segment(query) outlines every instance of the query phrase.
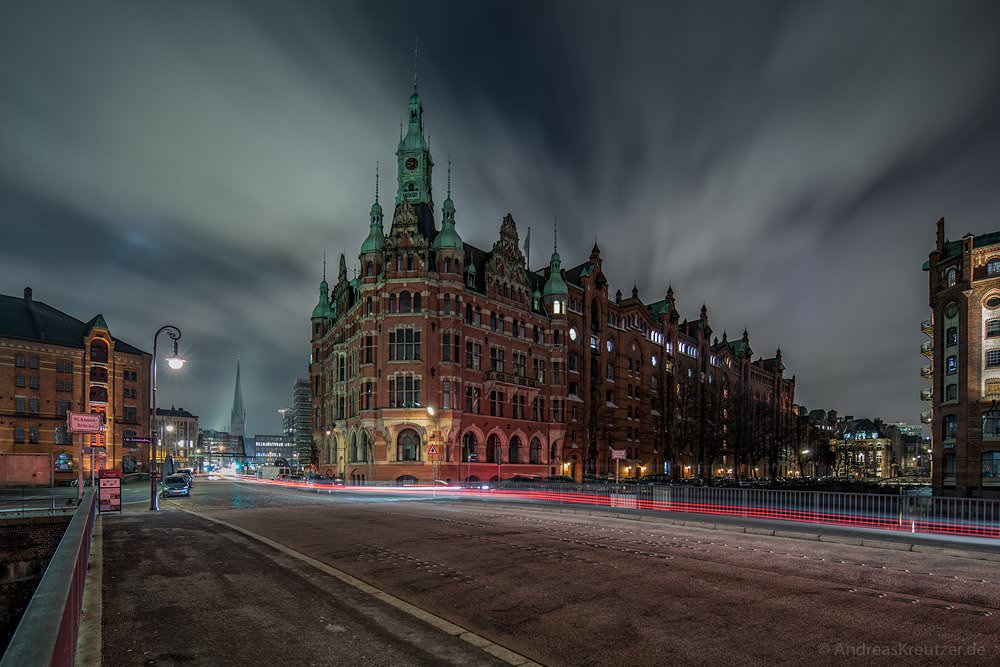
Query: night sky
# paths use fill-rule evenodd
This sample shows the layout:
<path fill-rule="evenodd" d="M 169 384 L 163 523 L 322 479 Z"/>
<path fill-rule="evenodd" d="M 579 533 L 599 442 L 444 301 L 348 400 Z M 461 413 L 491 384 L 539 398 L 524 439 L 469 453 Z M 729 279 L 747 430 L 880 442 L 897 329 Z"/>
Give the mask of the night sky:
<path fill-rule="evenodd" d="M 191 362 L 180 374 L 161 373 L 159 402 L 190 408 L 208 428 L 228 427 L 236 356 L 242 359 L 248 434 L 279 431 L 277 409 L 290 403 L 292 382 L 306 375 L 310 313 L 317 300 L 324 249 L 334 270 L 343 250 L 353 273 L 373 197 L 375 162 L 383 162 L 382 204 L 391 215 L 399 124 L 411 89 L 413 38 L 420 39 L 419 85 L 435 160 L 436 206 L 444 200 L 446 161 L 451 156 L 458 231 L 467 242 L 489 249 L 505 212 L 512 211 L 522 236 L 532 227 L 531 265 L 541 267 L 551 251 L 552 220 L 558 218 L 563 266 L 582 263 L 598 238 L 612 289 L 630 293 L 634 281 L 646 302 L 660 300 L 671 282 L 682 314 L 693 319 L 706 301 L 714 330 L 738 337 L 747 326 L 755 352 L 769 356 L 780 346 L 789 373 L 797 376 L 797 403 L 915 423 L 923 409 L 919 321 L 928 317 L 927 276 L 920 269 L 934 242 L 934 222 L 944 215 L 950 238 L 1000 229 L 1000 4 L 993 2 L 787 2 L 596 3 L 483 2 L 361 3 L 71 2 L 44 1 L 0 4 L 0 293 L 17 295 L 29 284 L 37 299 L 85 320 L 102 311 L 116 336 L 148 350 L 156 327 L 170 322 L 183 328 L 182 352 Z"/>

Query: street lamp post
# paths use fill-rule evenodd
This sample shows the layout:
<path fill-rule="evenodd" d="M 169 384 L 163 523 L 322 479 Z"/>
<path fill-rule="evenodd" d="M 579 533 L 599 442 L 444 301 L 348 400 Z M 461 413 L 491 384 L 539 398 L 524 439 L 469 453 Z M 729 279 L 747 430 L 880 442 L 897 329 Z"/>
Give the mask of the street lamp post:
<path fill-rule="evenodd" d="M 154 333 L 153 346 L 151 380 L 151 422 L 150 427 L 151 455 L 150 476 L 151 480 L 150 491 L 150 511 L 158 511 L 158 482 L 157 478 L 158 470 L 157 461 L 156 402 L 157 380 L 157 340 L 160 334 L 165 332 L 173 342 L 173 355 L 166 360 L 170 369 L 177 370 L 183 367 L 185 360 L 178 355 L 178 346 L 177 342 L 182 336 L 180 329 L 172 325 L 164 325 Z"/>

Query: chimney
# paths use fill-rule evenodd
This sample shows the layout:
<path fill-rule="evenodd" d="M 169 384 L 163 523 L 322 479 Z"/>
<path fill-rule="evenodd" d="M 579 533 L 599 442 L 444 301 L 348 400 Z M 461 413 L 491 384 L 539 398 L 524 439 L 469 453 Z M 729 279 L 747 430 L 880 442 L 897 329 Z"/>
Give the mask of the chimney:
<path fill-rule="evenodd" d="M 24 289 L 24 299 L 26 303 L 31 303 L 32 299 L 32 289 L 27 286 Z"/>
<path fill-rule="evenodd" d="M 944 226 L 945 222 L 942 216 L 937 223 L 936 234 L 936 248 L 939 253 L 943 250 L 943 246 L 945 241 Z"/>

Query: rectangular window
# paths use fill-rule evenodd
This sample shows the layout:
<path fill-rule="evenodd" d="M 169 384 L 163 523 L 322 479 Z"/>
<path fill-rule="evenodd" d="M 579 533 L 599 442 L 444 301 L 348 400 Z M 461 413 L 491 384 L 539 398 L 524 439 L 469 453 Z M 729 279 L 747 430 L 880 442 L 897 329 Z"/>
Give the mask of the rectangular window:
<path fill-rule="evenodd" d="M 552 421 L 556 423 L 561 421 L 560 399 L 552 399 Z"/>
<path fill-rule="evenodd" d="M 986 398 L 990 400 L 1000 400 L 1000 379 L 988 379 L 985 384 L 985 390 Z M 957 385 L 949 385 L 946 389 L 946 400 L 957 400 Z M 953 398 L 948 398 L 949 396 L 953 396 Z"/>
<path fill-rule="evenodd" d="M 448 380 L 444 380 L 442 383 L 442 409 L 451 409 L 453 404 L 452 389 L 452 382 Z"/>
<path fill-rule="evenodd" d="M 449 331 L 442 334 L 442 362 L 450 362 L 454 361 L 451 354 L 452 348 L 452 335 Z"/>
<path fill-rule="evenodd" d="M 39 429 L 35 427 L 29 428 L 29 444 L 39 444 Z"/>
<path fill-rule="evenodd" d="M 39 381 L 38 377 L 34 376 L 33 376 L 29 378 L 29 384 L 30 388 L 37 389 L 39 388 Z"/>
<path fill-rule="evenodd" d="M 539 398 L 535 398 L 533 401 L 533 417 L 534 421 L 539 422 L 544 421 L 544 416 L 543 399 Z"/>
<path fill-rule="evenodd" d="M 374 363 L 374 335 L 366 335 L 364 339 L 363 354 L 363 364 L 369 364 Z"/>
<path fill-rule="evenodd" d="M 540 383 L 544 383 L 545 373 L 545 360 L 537 358 L 533 360 L 535 380 Z"/>
<path fill-rule="evenodd" d="M 420 359 L 420 332 L 411 328 L 400 328 L 390 332 L 389 353 L 389 361 L 395 360 L 398 361 L 403 360 L 407 361 Z"/>
<path fill-rule="evenodd" d="M 128 422 L 137 422 L 137 408 L 129 406 L 131 407 L 125 407 L 123 412 L 124 420 Z"/>
<path fill-rule="evenodd" d="M 56 410 L 58 416 L 65 416 L 67 412 L 71 411 L 71 401 L 65 400 L 58 400 Z"/>
<path fill-rule="evenodd" d="M 39 358 L 34 356 L 29 358 L 29 367 L 32 369 L 38 369 L 39 367 Z"/>
<path fill-rule="evenodd" d="M 552 367 L 552 383 L 560 386 L 563 382 L 563 377 L 562 366 L 560 362 L 553 362 Z"/>
<path fill-rule="evenodd" d="M 417 407 L 420 405 L 420 386 L 421 380 L 411 375 L 399 375 L 389 379 L 390 408 Z"/>
<path fill-rule="evenodd" d="M 503 413 L 504 393 L 495 390 L 490 392 L 490 415 L 495 416 L 502 417 Z"/>
<path fill-rule="evenodd" d="M 24 414 L 26 411 L 26 399 L 23 397 L 15 397 L 15 412 L 19 414 Z"/>
<path fill-rule="evenodd" d="M 944 417 L 943 424 L 943 435 L 944 439 L 953 439 L 956 437 L 957 425 L 957 417 L 954 415 L 948 415 Z"/>
<path fill-rule="evenodd" d="M 481 370 L 481 344 L 466 339 L 466 367 L 473 370 Z"/>
<path fill-rule="evenodd" d="M 15 383 L 16 387 L 23 388 L 26 386 L 26 380 L 24 376 L 16 376 L 16 378 Z"/>
<path fill-rule="evenodd" d="M 370 410 L 374 409 L 374 382 L 367 382 L 364 384 L 363 407 L 364 410 Z"/>
<path fill-rule="evenodd" d="M 568 359 L 568 366 L 569 370 L 574 372 L 578 371 L 578 354 L 575 352 L 570 352 Z"/>
<path fill-rule="evenodd" d="M 946 358 L 946 374 L 948 375 L 957 374 L 957 356 L 952 355 Z M 991 365 L 987 360 L 987 366 Z"/>
<path fill-rule="evenodd" d="M 23 443 L 25 440 L 25 432 L 23 426 L 16 426 L 14 430 L 14 441 L 17 443 Z"/>
<path fill-rule="evenodd" d="M 614 372 L 614 367 L 612 362 L 607 362 L 606 367 L 606 379 L 610 381 L 614 381 L 615 377 Z"/>
<path fill-rule="evenodd" d="M 955 482 L 956 460 L 955 454 L 945 454 L 943 458 L 943 476 L 945 482 L 949 482 L 953 484 Z"/>
<path fill-rule="evenodd" d="M 505 352 L 503 349 L 495 347 L 491 347 L 490 353 L 491 357 L 491 370 L 495 372 L 504 373 L 504 360 Z"/>
<path fill-rule="evenodd" d="M 15 363 L 16 367 L 21 368 L 25 368 L 25 359 L 23 355 L 19 354 L 15 356 Z M 22 440 L 23 442 L 23 437 Z"/>
<path fill-rule="evenodd" d="M 525 419 L 525 396 L 517 394 L 512 397 L 512 407 L 513 413 L 512 417 L 515 419 Z"/>
<path fill-rule="evenodd" d="M 987 351 L 986 356 L 986 367 L 993 367 L 1000 366 L 1000 349 L 993 349 Z M 954 357 L 949 357 L 950 360 Z"/>
<path fill-rule="evenodd" d="M 477 404 L 475 391 L 473 387 L 467 384 L 465 395 L 465 411 L 469 413 L 476 413 Z"/>
<path fill-rule="evenodd" d="M 526 356 L 522 353 L 515 351 L 513 354 L 514 371 L 515 375 L 521 378 L 525 377 L 526 367 Z"/>

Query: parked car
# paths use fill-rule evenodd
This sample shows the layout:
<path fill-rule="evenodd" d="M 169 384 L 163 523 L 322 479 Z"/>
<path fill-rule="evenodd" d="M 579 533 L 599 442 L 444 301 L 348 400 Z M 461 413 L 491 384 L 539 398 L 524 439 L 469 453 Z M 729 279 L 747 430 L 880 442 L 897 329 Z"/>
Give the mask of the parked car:
<path fill-rule="evenodd" d="M 638 483 L 642 485 L 666 485 L 671 483 L 671 477 L 667 474 L 658 473 L 658 474 L 643 475 L 643 476 L 639 478 Z"/>
<path fill-rule="evenodd" d="M 193 474 L 187 469 L 180 469 L 173 475 L 184 477 L 187 482 L 190 487 L 193 482 Z"/>
<path fill-rule="evenodd" d="M 190 496 L 190 486 L 184 476 L 175 474 L 167 477 L 163 480 L 161 493 L 162 497 L 186 496 Z"/>

